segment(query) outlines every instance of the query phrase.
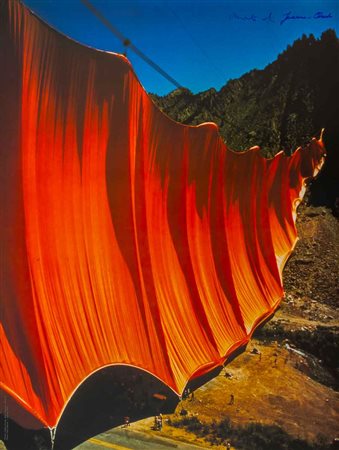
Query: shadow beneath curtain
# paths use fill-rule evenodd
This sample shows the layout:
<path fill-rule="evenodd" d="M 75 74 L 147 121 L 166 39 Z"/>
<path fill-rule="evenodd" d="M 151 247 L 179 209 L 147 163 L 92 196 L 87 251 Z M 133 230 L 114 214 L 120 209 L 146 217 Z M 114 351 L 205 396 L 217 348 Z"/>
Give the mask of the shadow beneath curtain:
<path fill-rule="evenodd" d="M 76 391 L 70 400 L 62 416 L 57 428 L 54 445 L 54 450 L 69 450 L 96 435 L 115 427 L 124 425 L 126 416 L 132 422 L 152 416 L 174 412 L 179 400 L 178 396 L 160 381 L 148 373 L 133 367 L 118 365 L 102 369 L 90 376 Z M 8 450 L 51 450 L 51 445 L 50 433 L 48 429 L 34 430 L 28 430 L 21 427 L 11 420 L 7 418 L 5 427 L 1 427 L 0 437 L 5 443 Z M 6 427 L 6 437 L 1 434 Z M 4 417 L 0 423 L 4 424 Z"/>

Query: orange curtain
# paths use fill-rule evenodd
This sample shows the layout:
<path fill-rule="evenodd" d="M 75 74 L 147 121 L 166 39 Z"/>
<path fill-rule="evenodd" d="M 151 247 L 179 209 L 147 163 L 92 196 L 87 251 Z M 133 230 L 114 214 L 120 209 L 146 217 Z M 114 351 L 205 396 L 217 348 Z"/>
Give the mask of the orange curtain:
<path fill-rule="evenodd" d="M 219 365 L 238 347 L 247 342 L 255 327 L 275 310 L 283 295 L 281 275 L 284 264 L 296 241 L 295 212 L 303 193 L 305 179 L 314 175 L 323 162 L 324 149 L 321 141 L 313 140 L 305 149 L 299 149 L 289 158 L 281 153 L 271 160 L 262 159 L 256 147 L 244 153 L 234 153 L 225 146 L 212 122 L 193 128 L 175 123 L 158 110 L 142 87 L 125 57 L 84 47 L 51 29 L 15 0 L 1 1 L 0 54 L 2 69 L 0 73 L 0 172 L 1 208 L 0 227 L 1 263 L 0 386 L 9 398 L 44 425 L 54 427 L 73 392 L 85 378 L 98 369 L 109 364 L 128 364 L 149 372 L 180 394 L 188 380 Z"/>

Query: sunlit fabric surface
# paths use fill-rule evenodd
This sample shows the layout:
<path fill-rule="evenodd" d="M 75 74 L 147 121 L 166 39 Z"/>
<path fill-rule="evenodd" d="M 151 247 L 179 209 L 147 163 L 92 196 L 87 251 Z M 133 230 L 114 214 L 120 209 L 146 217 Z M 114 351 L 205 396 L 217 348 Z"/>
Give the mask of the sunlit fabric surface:
<path fill-rule="evenodd" d="M 285 262 L 296 243 L 295 212 L 303 193 L 305 179 L 314 175 L 323 163 L 324 149 L 321 141 L 313 140 L 307 148 L 297 150 L 289 159 L 281 153 L 271 160 L 263 159 L 256 148 L 243 153 L 234 153 L 223 144 L 214 123 L 192 128 L 173 122 L 157 109 L 138 81 L 129 63 L 124 57 L 84 47 L 50 29 L 16 1 L 1 0 L 0 53 L 0 167 L 1 213 L 0 217 L 1 299 L 1 387 L 5 394 L 7 408 L 11 402 L 19 406 L 8 410 L 14 420 L 20 420 L 20 408 L 45 426 L 54 427 L 73 392 L 91 373 L 108 364 L 127 364 L 149 371 L 180 395 L 190 378 L 204 373 L 219 365 L 238 347 L 247 342 L 256 325 L 273 312 L 283 296 L 281 273 Z"/>

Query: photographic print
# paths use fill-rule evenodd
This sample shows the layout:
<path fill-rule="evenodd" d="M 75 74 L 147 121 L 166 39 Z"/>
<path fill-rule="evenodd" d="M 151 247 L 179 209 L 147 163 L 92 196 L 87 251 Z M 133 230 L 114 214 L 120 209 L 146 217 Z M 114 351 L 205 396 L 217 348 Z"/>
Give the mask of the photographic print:
<path fill-rule="evenodd" d="M 0 389 L 0 450 L 144 449 L 323 450 L 339 448 L 338 329 L 339 106 L 339 78 L 338 1 L 290 1 L 36 0 L 0 0 L 0 275 Z"/>

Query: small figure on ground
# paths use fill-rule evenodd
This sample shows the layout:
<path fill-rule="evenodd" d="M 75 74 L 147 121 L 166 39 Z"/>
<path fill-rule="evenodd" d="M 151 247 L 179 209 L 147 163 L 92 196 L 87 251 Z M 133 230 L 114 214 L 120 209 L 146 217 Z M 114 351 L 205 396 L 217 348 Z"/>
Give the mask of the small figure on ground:
<path fill-rule="evenodd" d="M 234 396 L 232 392 L 230 395 L 230 399 L 228 404 L 231 405 L 235 404 L 234 403 Z"/>
<path fill-rule="evenodd" d="M 161 413 L 159 416 L 155 416 L 154 421 L 154 427 L 153 427 L 155 431 L 161 431 L 162 429 L 163 422 L 162 415 Z"/>
<path fill-rule="evenodd" d="M 183 399 L 187 399 L 190 395 L 191 392 L 189 387 L 185 388 L 185 389 L 183 393 Z"/>
<path fill-rule="evenodd" d="M 124 419 L 124 426 L 126 427 L 130 426 L 130 418 L 129 416 L 125 416 Z"/>

